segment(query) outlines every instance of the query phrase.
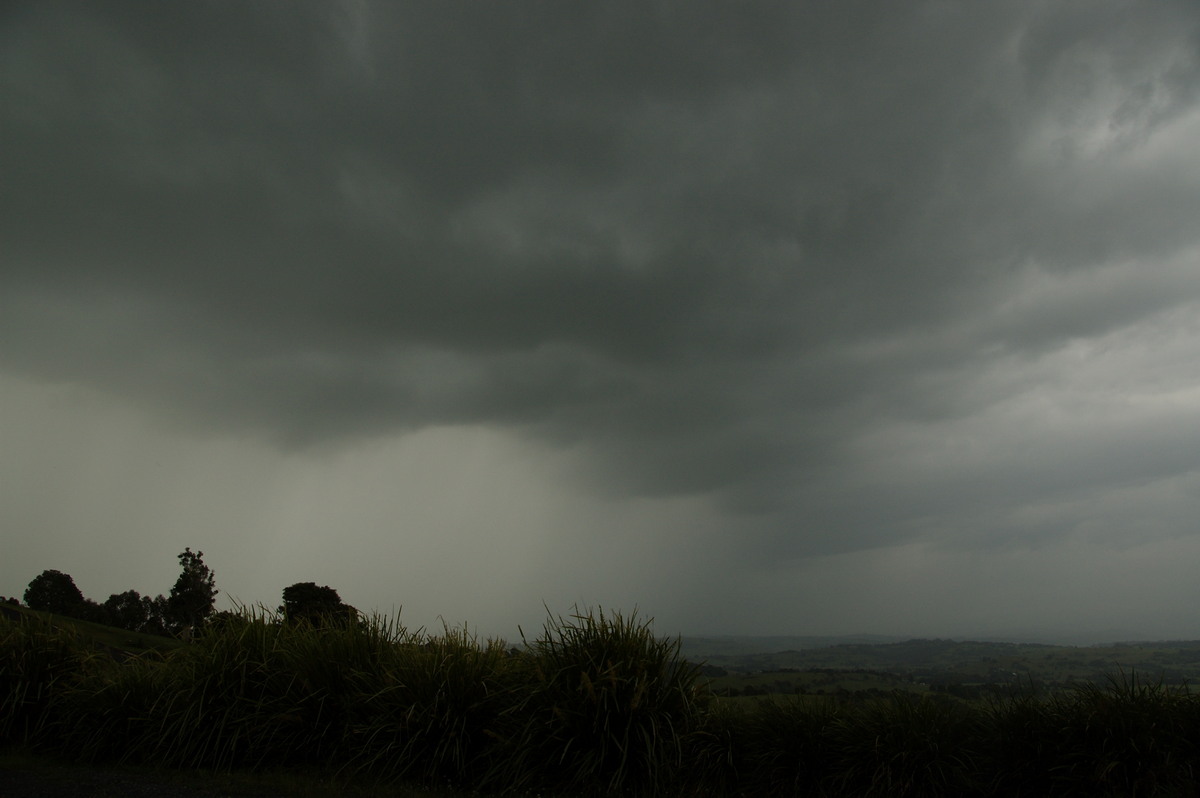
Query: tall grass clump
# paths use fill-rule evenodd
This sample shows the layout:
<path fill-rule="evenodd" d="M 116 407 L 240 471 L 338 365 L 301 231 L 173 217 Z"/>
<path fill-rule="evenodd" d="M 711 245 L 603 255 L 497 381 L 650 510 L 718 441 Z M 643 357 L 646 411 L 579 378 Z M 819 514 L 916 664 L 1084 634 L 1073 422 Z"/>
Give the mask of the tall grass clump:
<path fill-rule="evenodd" d="M 991 697 L 979 712 L 986 727 L 985 735 L 990 744 L 984 754 L 982 766 L 992 779 L 991 789 L 993 793 L 1019 796 L 1051 795 L 1053 787 L 1052 770 L 1059 746 L 1058 733 L 1061 726 L 1053 721 L 1049 701 L 1031 689 L 1015 692 L 1007 697 Z"/>
<path fill-rule="evenodd" d="M 172 659 L 170 701 L 160 714 L 178 742 L 161 755 L 184 764 L 221 768 L 243 766 L 338 763 L 347 755 L 347 739 L 362 702 L 362 675 L 380 672 L 390 660 L 393 651 L 410 643 L 414 636 L 397 621 L 383 618 L 281 622 L 262 613 L 247 615 L 205 635 Z"/>
<path fill-rule="evenodd" d="M 40 618 L 29 616 L 13 618 L 0 614 L 0 708 L 0 746 L 33 746 L 43 743 L 59 695 L 83 668 L 89 652 L 73 635 Z"/>
<path fill-rule="evenodd" d="M 515 789 L 554 789 L 576 794 L 632 792 L 662 792 L 678 779 L 686 743 L 697 715 L 697 668 L 680 657 L 680 643 L 654 637 L 648 620 L 590 610 L 547 620 L 541 633 L 513 663 L 520 671 L 516 689 L 494 735 L 498 743 L 487 783 Z"/>
<path fill-rule="evenodd" d="M 1042 700 L 1028 695 L 1016 696 L 993 706 L 989 712 L 989 738 L 995 742 L 991 770 L 997 774 L 998 787 L 1007 794 L 1033 795 L 1044 794 L 1123 796 L 1194 794 L 1198 777 L 1197 742 L 1200 731 L 1200 703 L 1189 692 L 1123 673 L 1109 679 L 1108 685 L 1085 683 Z"/>
<path fill-rule="evenodd" d="M 503 642 L 493 640 L 482 644 L 467 631 L 445 628 L 441 635 L 418 637 L 389 649 L 376 667 L 354 673 L 354 716 L 348 728 L 347 770 L 387 781 L 404 780 L 440 785 L 471 786 L 486 770 L 498 719 L 513 691 Z"/>
<path fill-rule="evenodd" d="M 351 752 L 349 735 L 359 715 L 358 708 L 363 701 L 363 674 L 374 674 L 386 667 L 394 650 L 411 644 L 420 634 L 409 631 L 397 618 L 376 615 L 364 618 L 323 618 L 290 621 L 282 626 L 281 665 L 292 676 L 287 686 L 289 698 L 281 716 L 283 723 L 302 736 L 280 742 L 305 762 L 328 761 L 344 764 Z"/>
<path fill-rule="evenodd" d="M 94 761 L 151 762 L 171 767 L 225 769 L 248 767 L 276 759 L 287 744 L 275 741 L 292 730 L 283 718 L 293 676 L 285 666 L 280 641 L 283 630 L 263 616 L 248 615 L 206 631 L 186 646 L 160 655 L 145 655 L 90 668 L 69 695 L 69 709 L 60 720 L 59 737 L 79 757 Z"/>
<path fill-rule="evenodd" d="M 159 728 L 151 725 L 152 710 L 162 700 L 167 675 L 162 656 L 150 651 L 121 661 L 105 656 L 94 656 L 87 661 L 87 665 L 61 694 L 51 734 L 54 752 L 80 762 L 134 762 L 149 760 L 148 742 Z"/>
<path fill-rule="evenodd" d="M 827 745 L 834 774 L 827 782 L 835 795 L 882 796 L 951 796 L 980 794 L 984 787 L 978 776 L 978 752 L 980 729 L 976 713 L 961 703 L 895 693 L 889 698 L 871 700 L 839 715 L 827 730 Z"/>
<path fill-rule="evenodd" d="M 831 733 L 845 708 L 836 700 L 821 698 L 781 697 L 774 699 L 762 699 L 754 703 L 717 703 L 704 713 L 691 747 L 690 766 L 694 792 L 707 795 L 776 796 L 812 796 L 834 776 L 835 759 L 831 744 Z"/>
<path fill-rule="evenodd" d="M 733 794 L 739 783 L 739 771 L 744 763 L 741 741 L 747 739 L 746 726 L 749 715 L 742 705 L 729 702 L 704 700 L 700 703 L 691 731 L 685 739 L 681 770 L 685 773 L 680 790 L 680 795 L 715 796 Z"/>
<path fill-rule="evenodd" d="M 70 690 L 56 732 L 61 747 L 86 760 L 142 761 L 182 768 L 232 769 L 297 764 L 336 764 L 346 754 L 345 743 L 357 687 L 355 674 L 376 669 L 388 649 L 408 634 L 397 624 L 377 619 L 364 623 L 316 624 L 307 621 L 283 623 L 264 611 L 246 611 L 204 632 L 186 646 L 161 655 L 147 654 L 117 662 L 110 659 L 89 669 Z"/>

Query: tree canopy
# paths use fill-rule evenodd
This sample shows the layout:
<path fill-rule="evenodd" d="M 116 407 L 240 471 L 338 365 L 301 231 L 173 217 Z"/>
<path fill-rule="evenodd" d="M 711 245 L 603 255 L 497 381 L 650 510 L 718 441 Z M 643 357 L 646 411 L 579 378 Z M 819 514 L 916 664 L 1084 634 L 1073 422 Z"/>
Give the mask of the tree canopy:
<path fill-rule="evenodd" d="M 142 631 L 147 625 L 149 619 L 150 609 L 148 604 L 138 592 L 131 589 L 118 594 L 112 594 L 102 605 L 107 615 L 108 621 L 111 625 L 137 632 Z"/>
<path fill-rule="evenodd" d="M 63 615 L 76 616 L 84 605 L 84 597 L 70 575 L 48 568 L 31 581 L 24 593 L 25 604 L 32 609 L 46 611 Z"/>
<path fill-rule="evenodd" d="M 181 572 L 166 601 L 167 618 L 171 632 L 177 633 L 190 627 L 195 627 L 202 623 L 213 613 L 217 592 L 214 573 L 203 561 L 203 552 L 191 552 L 190 548 L 185 548 L 184 552 L 178 555 L 181 568 Z"/>
<path fill-rule="evenodd" d="M 277 609 L 287 621 L 305 620 L 317 624 L 327 622 L 332 619 L 339 621 L 348 620 L 357 615 L 357 610 L 343 602 L 336 590 L 328 586 L 319 586 L 312 582 L 300 582 L 283 589 L 283 604 Z"/>
<path fill-rule="evenodd" d="M 217 592 L 213 571 L 203 562 L 203 552 L 186 549 L 177 556 L 182 570 L 168 596 L 143 596 L 133 589 L 110 595 L 103 605 L 85 598 L 70 575 L 54 570 L 45 570 L 30 582 L 24 594 L 25 605 L 33 609 L 114 626 L 136 632 L 162 635 L 175 634 L 200 625 L 213 616 Z"/>

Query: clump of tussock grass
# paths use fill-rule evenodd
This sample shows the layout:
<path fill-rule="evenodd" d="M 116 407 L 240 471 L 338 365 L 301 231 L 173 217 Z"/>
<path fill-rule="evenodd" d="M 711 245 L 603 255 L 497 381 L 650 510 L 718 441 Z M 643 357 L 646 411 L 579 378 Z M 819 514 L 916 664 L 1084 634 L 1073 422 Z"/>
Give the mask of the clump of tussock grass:
<path fill-rule="evenodd" d="M 171 743 L 159 756 L 186 765 L 216 768 L 344 761 L 349 733 L 363 701 L 362 674 L 382 673 L 396 653 L 417 637 L 396 620 L 378 617 L 329 624 L 304 620 L 285 623 L 261 611 L 205 634 L 185 650 L 172 655 L 171 673 L 176 682 L 161 713 Z"/>
<path fill-rule="evenodd" d="M 125 751 L 120 760 L 154 762 L 170 767 L 220 770 L 257 765 L 276 760 L 292 730 L 283 720 L 294 675 L 286 668 L 280 639 L 286 632 L 261 614 L 248 616 L 205 631 L 186 646 L 165 654 L 161 661 L 139 658 L 90 675 L 91 701 L 84 695 L 89 685 L 81 685 L 79 705 L 81 723 L 65 735 L 87 733 L 89 718 L 98 718 L 82 748 L 100 753 L 108 741 L 125 738 Z"/>
<path fill-rule="evenodd" d="M 939 796 L 979 794 L 984 789 L 977 778 L 977 743 L 980 732 L 976 715 L 960 703 L 896 693 L 889 698 L 869 701 L 838 714 L 825 734 L 832 773 L 827 776 L 826 783 L 834 788 L 834 794 L 869 796 Z"/>
<path fill-rule="evenodd" d="M 548 619 L 536 640 L 525 642 L 526 652 L 515 660 L 519 672 L 496 733 L 498 753 L 484 782 L 517 789 L 542 788 L 581 794 L 631 792 L 661 792 L 678 779 L 686 743 L 697 715 L 697 667 L 681 659 L 679 642 L 654 637 L 649 620 L 596 610 Z"/>
<path fill-rule="evenodd" d="M 704 712 L 689 747 L 690 792 L 700 795 L 787 796 L 814 795 L 833 776 L 830 731 L 845 708 L 833 699 L 805 697 L 761 698 L 752 704 L 741 702 L 715 702 Z"/>
<path fill-rule="evenodd" d="M 704 701 L 701 710 L 693 721 L 691 732 L 683 740 L 681 795 L 714 796 L 730 794 L 739 784 L 748 784 L 744 771 L 744 754 L 740 742 L 748 738 L 745 729 L 749 713 L 739 704 L 717 701 Z"/>
<path fill-rule="evenodd" d="M 1053 720 L 1053 714 L 1047 699 L 1028 689 L 1003 697 L 990 698 L 979 711 L 986 728 L 985 736 L 989 743 L 982 755 L 981 768 L 991 776 L 990 793 L 1018 796 L 1051 795 L 1054 788 L 1053 770 L 1061 741 L 1056 737 L 1061 726 Z"/>
<path fill-rule="evenodd" d="M 693 768 L 699 779 L 691 793 L 695 795 L 779 796 L 952 796 L 988 794 L 977 770 L 981 727 L 974 712 L 960 703 L 898 694 L 857 704 L 824 697 L 763 698 L 753 703 L 719 704 L 706 712 L 700 735 L 707 741 L 695 752 Z"/>
<path fill-rule="evenodd" d="M 42 742 L 60 693 L 81 669 L 89 654 L 88 650 L 71 634 L 38 617 L 25 616 L 14 619 L 0 614 L 0 708 L 0 746 L 38 744 Z"/>
<path fill-rule="evenodd" d="M 302 622 L 283 624 L 268 612 L 246 611 L 206 630 L 186 646 L 160 656 L 144 655 L 119 662 L 100 663 L 82 676 L 69 695 L 73 710 L 60 719 L 57 730 L 61 746 L 84 758 L 153 763 L 175 767 L 223 770 L 238 768 L 336 762 L 345 752 L 346 732 L 357 683 L 352 674 L 377 669 L 389 649 L 409 638 L 406 629 L 384 618 L 351 624 L 324 625 Z"/>
<path fill-rule="evenodd" d="M 146 742 L 156 730 L 150 725 L 153 709 L 162 699 L 168 675 L 161 656 L 145 653 L 119 662 L 107 657 L 99 656 L 90 658 L 60 695 L 49 739 L 53 741 L 46 749 L 80 762 L 140 762 L 146 758 Z"/>
<path fill-rule="evenodd" d="M 344 762 L 353 752 L 348 740 L 359 713 L 357 708 L 364 701 L 363 674 L 379 674 L 391 662 L 396 651 L 410 645 L 420 636 L 420 632 L 411 632 L 396 618 L 373 616 L 365 618 L 338 619 L 336 623 L 325 623 L 322 619 L 291 621 L 279 626 L 283 636 L 281 643 L 282 666 L 292 677 L 287 686 L 288 701 L 278 708 L 282 722 L 291 727 L 296 738 L 282 741 L 294 757 L 307 762 L 319 761 Z"/>
<path fill-rule="evenodd" d="M 1135 674 L 1120 673 L 1104 685 L 1086 683 L 1043 699 L 1021 694 L 993 705 L 988 712 L 990 738 L 996 742 L 988 769 L 996 774 L 999 789 L 1011 794 L 1033 795 L 1042 794 L 1123 796 L 1186 794 L 1197 787 L 1197 734 L 1200 730 L 1200 702 L 1185 689 L 1171 689 L 1160 681 L 1149 682 Z"/>
<path fill-rule="evenodd" d="M 350 740 L 346 768 L 354 773 L 388 781 L 404 779 L 433 784 L 470 785 L 487 769 L 498 718 L 514 692 L 503 642 L 490 640 L 482 644 L 466 630 L 445 628 L 441 635 L 420 637 L 389 649 L 377 668 L 354 672 L 354 719 L 349 728 Z"/>

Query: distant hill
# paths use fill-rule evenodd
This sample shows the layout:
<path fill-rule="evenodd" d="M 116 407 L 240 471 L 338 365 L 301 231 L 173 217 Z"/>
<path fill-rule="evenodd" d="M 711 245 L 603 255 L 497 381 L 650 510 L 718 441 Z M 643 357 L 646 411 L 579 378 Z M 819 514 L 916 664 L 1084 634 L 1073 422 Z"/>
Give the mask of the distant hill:
<path fill-rule="evenodd" d="M 714 636 L 686 636 L 681 638 L 681 652 L 688 660 L 714 657 L 737 657 L 759 654 L 768 654 L 787 651 L 802 651 L 851 644 L 884 644 L 901 642 L 908 638 L 893 636 L 860 634 L 839 636 L 748 636 L 736 635 Z"/>
<path fill-rule="evenodd" d="M 1113 675 L 1136 673 L 1141 677 L 1173 684 L 1196 683 L 1200 678 L 1200 641 L 1162 641 L 1083 646 L 1068 646 L 1033 643 L 910 639 L 903 640 L 863 637 L 854 642 L 838 642 L 856 638 L 798 637 L 684 638 L 682 651 L 687 659 L 733 674 L 810 671 L 866 671 L 902 675 L 922 681 L 987 683 L 1034 679 L 1061 684 L 1076 681 L 1102 682 Z"/>

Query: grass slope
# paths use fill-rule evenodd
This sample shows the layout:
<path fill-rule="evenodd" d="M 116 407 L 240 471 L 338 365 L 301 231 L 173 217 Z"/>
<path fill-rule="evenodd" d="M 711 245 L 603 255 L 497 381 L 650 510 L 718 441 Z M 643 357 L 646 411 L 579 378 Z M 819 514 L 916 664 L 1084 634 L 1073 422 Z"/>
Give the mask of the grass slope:
<path fill-rule="evenodd" d="M 11 620 L 36 619 L 73 636 L 80 642 L 102 650 L 137 654 L 153 651 L 163 652 L 181 647 L 184 643 L 178 639 L 134 632 L 110 626 L 8 604 L 0 604 L 0 614 Z"/>

